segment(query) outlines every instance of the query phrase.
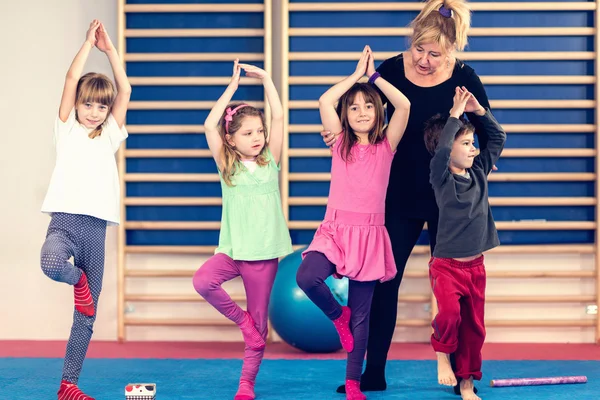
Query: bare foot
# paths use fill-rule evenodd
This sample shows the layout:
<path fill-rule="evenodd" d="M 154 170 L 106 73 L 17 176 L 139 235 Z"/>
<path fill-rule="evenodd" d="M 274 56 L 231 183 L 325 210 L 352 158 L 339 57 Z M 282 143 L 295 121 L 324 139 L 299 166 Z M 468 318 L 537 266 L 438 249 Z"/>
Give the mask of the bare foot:
<path fill-rule="evenodd" d="M 474 388 L 473 379 L 471 376 L 469 379 L 465 379 L 461 380 L 460 384 L 460 388 L 461 396 L 463 400 L 481 400 L 481 398 L 477 396 L 474 392 Z"/>
<path fill-rule="evenodd" d="M 438 382 L 440 385 L 451 386 L 457 386 L 457 381 L 451 366 L 449 355 L 441 352 L 436 352 L 438 363 Z"/>

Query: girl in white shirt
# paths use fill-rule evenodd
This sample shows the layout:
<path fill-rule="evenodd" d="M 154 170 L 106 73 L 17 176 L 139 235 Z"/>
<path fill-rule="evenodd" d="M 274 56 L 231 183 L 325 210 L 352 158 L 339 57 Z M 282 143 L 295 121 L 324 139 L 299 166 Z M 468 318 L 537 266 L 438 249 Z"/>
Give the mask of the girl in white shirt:
<path fill-rule="evenodd" d="M 93 398 L 81 392 L 77 385 L 78 379 L 92 334 L 98 298 L 101 290 L 104 264 L 106 225 L 118 225 L 120 214 L 120 200 L 118 172 L 114 155 L 128 135 L 124 125 L 131 88 L 119 56 L 102 23 L 94 19 L 88 29 L 85 42 L 75 57 L 67 73 L 58 115 L 54 131 L 54 141 L 56 148 L 56 163 L 42 210 L 52 216 L 45 241 L 41 251 L 41 267 L 43 272 L 53 280 L 74 286 L 75 307 L 73 324 L 67 347 L 61 384 L 58 393 L 58 400 L 75 399 L 88 400 Z M 96 73 L 81 74 L 88 56 L 94 46 L 105 53 L 110 62 L 116 82 L 116 91 L 110 79 L 104 75 Z M 72 256 L 74 260 L 74 265 L 68 261 Z"/>

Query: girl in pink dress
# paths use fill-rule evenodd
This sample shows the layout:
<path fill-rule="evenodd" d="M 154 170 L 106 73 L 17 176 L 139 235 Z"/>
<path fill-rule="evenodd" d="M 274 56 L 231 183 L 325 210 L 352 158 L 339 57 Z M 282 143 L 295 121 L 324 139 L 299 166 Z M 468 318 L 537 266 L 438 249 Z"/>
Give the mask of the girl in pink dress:
<path fill-rule="evenodd" d="M 360 379 L 368 336 L 369 316 L 373 292 L 376 282 L 391 280 L 397 273 L 389 237 L 385 225 L 385 198 L 392 161 L 407 124 L 411 104 L 401 92 L 385 80 L 375 71 L 373 56 L 370 47 L 366 46 L 353 74 L 328 90 L 318 101 L 324 129 L 341 135 L 332 148 L 332 162 L 330 192 L 325 217 L 308 248 L 303 254 L 304 259 L 297 272 L 297 283 L 312 301 L 331 319 L 339 334 L 343 348 L 348 352 L 346 376 L 346 398 L 354 400 L 367 399 L 360 391 Z M 348 307 L 343 307 L 335 300 L 324 280 L 331 275 L 349 277 Z M 378 88 L 396 109 L 387 127 L 384 127 L 384 109 Z M 369 83 L 356 83 L 366 74 L 369 78 Z"/>

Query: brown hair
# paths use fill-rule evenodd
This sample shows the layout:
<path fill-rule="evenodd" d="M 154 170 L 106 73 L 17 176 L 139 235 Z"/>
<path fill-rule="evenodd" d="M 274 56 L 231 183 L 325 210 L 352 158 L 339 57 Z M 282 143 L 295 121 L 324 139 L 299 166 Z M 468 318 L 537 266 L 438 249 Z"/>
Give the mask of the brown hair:
<path fill-rule="evenodd" d="M 93 102 L 105 105 L 108 107 L 108 114 L 109 116 L 115 99 L 115 88 L 111 80 L 105 75 L 98 73 L 87 73 L 80 78 L 77 85 L 76 91 L 75 106 L 89 102 Z M 87 135 L 92 139 L 101 135 L 102 129 L 106 121 L 105 121 Z M 78 120 L 77 111 L 76 113 L 76 119 Z"/>
<path fill-rule="evenodd" d="M 221 174 L 225 183 L 229 186 L 234 186 L 232 182 L 232 177 L 238 172 L 241 162 L 241 155 L 237 149 L 229 143 L 227 135 L 234 136 L 241 127 L 245 117 L 260 117 L 263 126 L 265 139 L 265 145 L 256 159 L 256 163 L 260 166 L 264 166 L 268 164 L 267 153 L 267 137 L 268 137 L 264 114 L 258 109 L 252 106 L 246 105 L 236 111 L 228 125 L 227 131 L 225 118 L 227 111 L 224 112 L 219 122 L 219 131 L 223 144 L 221 151 L 221 159 L 223 163 Z M 230 103 L 227 108 L 232 110 L 244 103 Z"/>
<path fill-rule="evenodd" d="M 424 137 L 425 145 L 430 154 L 434 156 L 439 140 L 439 138 L 448 120 L 448 116 L 442 116 L 441 114 L 437 114 L 426 121 L 424 129 Z M 456 140 L 461 136 L 475 131 L 474 126 L 462 115 L 459 120 L 463 123 L 463 127 L 456 133 L 454 140 Z"/>
<path fill-rule="evenodd" d="M 470 7 L 465 0 L 428 0 L 419 14 L 410 24 L 413 29 L 413 33 L 410 40 L 412 46 L 416 46 L 426 43 L 438 43 L 445 51 L 454 47 L 459 51 L 463 51 L 468 41 L 468 31 L 470 27 L 471 14 Z M 444 17 L 439 11 L 442 6 L 451 11 L 451 17 Z"/>
<path fill-rule="evenodd" d="M 380 95 L 370 84 L 364 83 L 356 83 L 341 97 L 337 105 L 337 113 L 341 121 L 343 137 L 340 146 L 340 154 L 343 160 L 347 161 L 351 159 L 351 149 L 357 143 L 359 139 L 350 126 L 348 119 L 348 109 L 354 102 L 357 94 L 361 93 L 364 99 L 365 103 L 373 103 L 375 110 L 375 122 L 373 127 L 368 136 L 370 144 L 376 144 L 383 140 L 384 136 L 384 110 L 382 101 Z"/>

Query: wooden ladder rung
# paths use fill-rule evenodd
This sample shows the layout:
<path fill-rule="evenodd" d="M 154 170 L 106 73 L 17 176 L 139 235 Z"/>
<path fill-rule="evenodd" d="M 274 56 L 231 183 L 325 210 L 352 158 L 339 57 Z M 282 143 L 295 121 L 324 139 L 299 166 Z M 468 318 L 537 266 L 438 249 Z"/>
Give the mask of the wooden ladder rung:
<path fill-rule="evenodd" d="M 213 254 L 217 246 L 174 246 L 146 245 L 135 246 L 137 245 L 125 246 L 125 253 L 132 254 L 195 254 L 202 255 Z M 412 255 L 421 254 L 425 254 L 429 253 L 429 246 L 424 245 L 414 246 Z M 298 250 L 307 247 L 307 245 L 293 245 L 293 250 Z"/>
<path fill-rule="evenodd" d="M 486 296 L 486 303 L 589 303 L 594 303 L 597 298 L 593 295 L 567 295 L 545 296 L 522 296 L 517 295 L 513 296 Z M 431 295 L 420 295 L 400 295 L 398 301 L 400 303 L 429 303 L 432 299 Z"/>
<path fill-rule="evenodd" d="M 487 271 L 487 278 L 532 278 L 595 278 L 595 271 L 576 271 Z M 137 270 L 133 269 L 129 269 L 125 271 L 125 277 L 136 278 L 191 278 L 197 270 L 163 270 L 141 269 Z M 428 270 L 418 271 L 409 271 L 404 272 L 404 278 L 428 278 Z"/>
<path fill-rule="evenodd" d="M 566 295 L 544 296 L 535 296 L 529 295 L 527 296 L 486 296 L 486 302 L 489 303 L 580 303 L 595 302 L 597 298 L 593 295 Z"/>
<path fill-rule="evenodd" d="M 138 302 L 205 302 L 207 301 L 199 295 L 189 295 L 167 294 L 154 295 L 148 294 L 125 294 L 125 301 Z M 246 302 L 246 295 L 230 295 L 231 299 L 235 302 Z"/>
<path fill-rule="evenodd" d="M 214 327 L 220 327 L 235 326 L 235 324 L 226 318 L 212 319 L 173 319 L 151 318 L 126 318 L 124 322 L 126 326 L 191 326 Z"/>
<path fill-rule="evenodd" d="M 486 327 L 532 327 L 544 327 L 548 328 L 555 327 L 593 327 L 596 323 L 595 319 L 586 319 L 584 320 L 491 320 L 485 322 Z"/>
<path fill-rule="evenodd" d="M 485 323 L 486 327 L 512 327 L 528 328 L 543 327 L 548 328 L 557 327 L 579 327 L 583 328 L 588 327 L 594 327 L 596 323 L 596 319 L 586 319 L 584 320 L 486 320 Z M 396 321 L 396 326 L 401 327 L 431 327 L 431 321 L 424 319 L 420 319 L 400 320 L 402 319 Z"/>
<path fill-rule="evenodd" d="M 488 271 L 486 272 L 487 278 L 510 279 L 532 279 L 543 278 L 566 279 L 595 278 L 595 271 L 525 271 Z M 409 271 L 411 270 L 405 272 L 403 278 L 420 279 L 429 277 L 427 270 L 419 271 Z"/>

